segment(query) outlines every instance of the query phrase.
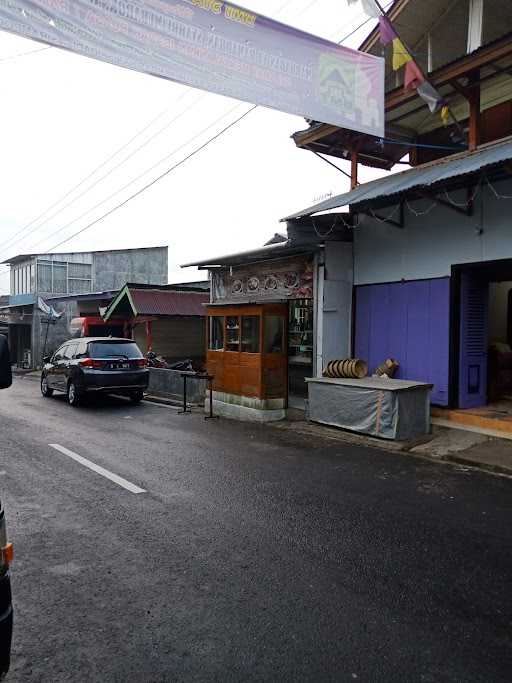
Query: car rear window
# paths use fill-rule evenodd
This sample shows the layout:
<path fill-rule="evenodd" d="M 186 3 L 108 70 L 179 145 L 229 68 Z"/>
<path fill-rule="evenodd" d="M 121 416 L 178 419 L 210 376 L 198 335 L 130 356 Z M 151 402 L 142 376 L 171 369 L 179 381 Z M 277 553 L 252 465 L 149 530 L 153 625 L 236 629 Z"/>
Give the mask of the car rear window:
<path fill-rule="evenodd" d="M 133 342 L 102 342 L 93 342 L 89 343 L 89 356 L 96 359 L 123 357 L 130 359 L 141 359 L 143 356 L 137 345 Z"/>

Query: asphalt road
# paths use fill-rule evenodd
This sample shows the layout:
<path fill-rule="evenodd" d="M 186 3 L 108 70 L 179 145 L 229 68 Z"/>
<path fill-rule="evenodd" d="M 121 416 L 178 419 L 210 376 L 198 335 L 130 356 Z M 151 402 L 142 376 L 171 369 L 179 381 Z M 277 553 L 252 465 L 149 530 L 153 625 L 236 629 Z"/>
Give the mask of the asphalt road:
<path fill-rule="evenodd" d="M 166 407 L 109 399 L 74 410 L 62 398 L 42 399 L 34 379 L 17 379 L 12 389 L 0 393 L 0 488 L 16 553 L 12 576 L 16 613 L 11 681 L 408 681 L 510 681 L 512 677 L 512 480 L 419 460 L 412 457 L 328 441 L 310 442 L 287 431 L 226 421 L 205 422 L 201 415 L 183 416 Z M 109 472 L 96 472 L 89 467 L 100 466 Z"/>

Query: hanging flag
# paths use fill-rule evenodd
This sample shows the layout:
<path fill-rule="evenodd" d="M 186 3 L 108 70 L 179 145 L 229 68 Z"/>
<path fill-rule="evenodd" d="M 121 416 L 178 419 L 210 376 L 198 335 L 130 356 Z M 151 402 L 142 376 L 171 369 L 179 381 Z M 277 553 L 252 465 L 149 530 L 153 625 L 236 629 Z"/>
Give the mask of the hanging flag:
<path fill-rule="evenodd" d="M 404 85 L 405 89 L 416 89 L 426 80 L 421 70 L 413 59 L 406 64 L 405 68 Z"/>
<path fill-rule="evenodd" d="M 417 87 L 417 94 L 425 101 L 429 108 L 431 113 L 436 113 L 444 103 L 444 99 L 440 93 L 426 80 Z"/>
<path fill-rule="evenodd" d="M 349 5 L 359 5 L 364 13 L 371 17 L 378 18 L 382 15 L 374 0 L 347 0 Z"/>
<path fill-rule="evenodd" d="M 384 45 L 391 43 L 394 39 L 398 37 L 392 25 L 387 16 L 381 15 L 379 19 L 380 42 Z"/>
<path fill-rule="evenodd" d="M 450 114 L 449 107 L 445 105 L 441 109 L 441 118 L 444 126 L 447 126 L 449 122 L 450 116 Z"/>
<path fill-rule="evenodd" d="M 48 305 L 41 297 L 38 297 L 37 306 L 38 310 L 46 314 L 50 319 L 55 320 L 59 319 L 63 314 L 65 312 L 57 312 L 53 307 Z"/>
<path fill-rule="evenodd" d="M 407 51 L 401 40 L 398 38 L 393 38 L 393 56 L 392 67 L 395 72 L 412 60 L 411 56 Z"/>

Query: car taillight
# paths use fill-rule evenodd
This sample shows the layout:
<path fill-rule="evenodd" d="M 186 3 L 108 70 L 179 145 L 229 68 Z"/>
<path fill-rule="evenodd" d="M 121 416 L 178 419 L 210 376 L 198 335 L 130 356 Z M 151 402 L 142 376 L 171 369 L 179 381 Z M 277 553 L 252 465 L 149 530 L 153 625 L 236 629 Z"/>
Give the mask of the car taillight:
<path fill-rule="evenodd" d="M 13 559 L 13 547 L 12 543 L 7 543 L 7 536 L 4 513 L 0 504 L 0 567 L 9 566 Z"/>
<path fill-rule="evenodd" d="M 13 548 L 13 544 L 8 542 L 5 546 L 0 549 L 0 563 L 5 566 L 9 566 L 12 563 L 14 555 Z"/>
<path fill-rule="evenodd" d="M 132 361 L 136 367 L 140 367 L 143 368 L 147 366 L 147 360 L 143 358 L 144 359 L 136 359 L 134 362 Z"/>
<path fill-rule="evenodd" d="M 79 361 L 79 366 L 97 369 L 103 368 L 105 364 L 104 361 L 102 361 L 90 358 L 85 358 Z"/>

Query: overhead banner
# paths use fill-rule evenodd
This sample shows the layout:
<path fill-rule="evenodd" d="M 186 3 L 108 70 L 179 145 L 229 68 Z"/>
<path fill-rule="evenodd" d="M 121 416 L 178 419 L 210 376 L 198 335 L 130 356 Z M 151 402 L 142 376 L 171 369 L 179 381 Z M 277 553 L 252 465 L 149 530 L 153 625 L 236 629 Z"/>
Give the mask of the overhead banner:
<path fill-rule="evenodd" d="M 384 61 L 380 58 L 337 45 L 227 2 L 214 0 L 0 0 L 0 29 L 120 66 L 161 77 L 197 88 L 323 122 L 379 136 L 384 136 Z"/>

